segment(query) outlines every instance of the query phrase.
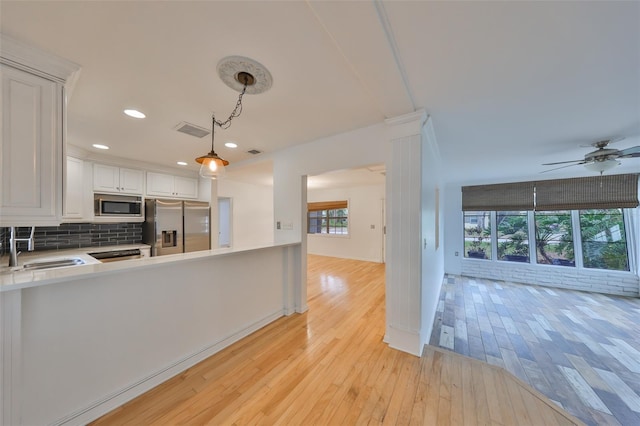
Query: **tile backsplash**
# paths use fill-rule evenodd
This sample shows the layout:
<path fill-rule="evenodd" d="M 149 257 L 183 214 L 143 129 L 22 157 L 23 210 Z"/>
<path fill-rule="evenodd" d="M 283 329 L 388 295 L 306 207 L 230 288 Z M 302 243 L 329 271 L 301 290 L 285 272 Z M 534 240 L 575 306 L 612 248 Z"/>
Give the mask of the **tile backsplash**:
<path fill-rule="evenodd" d="M 71 223 L 53 227 L 36 227 L 34 236 L 35 244 L 35 251 L 57 250 L 99 246 L 138 244 L 142 243 L 142 223 Z M 0 228 L 0 239 L 3 254 L 8 252 L 10 233 L 9 228 Z M 21 227 L 16 229 L 18 238 L 29 238 L 30 227 Z M 26 252 L 26 243 L 18 243 L 18 250 Z"/>

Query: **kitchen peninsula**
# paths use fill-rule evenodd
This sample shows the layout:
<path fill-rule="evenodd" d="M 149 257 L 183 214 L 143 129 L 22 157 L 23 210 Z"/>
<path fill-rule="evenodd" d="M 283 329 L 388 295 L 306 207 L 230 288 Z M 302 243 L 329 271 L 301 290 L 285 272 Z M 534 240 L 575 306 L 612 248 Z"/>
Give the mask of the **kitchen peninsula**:
<path fill-rule="evenodd" d="M 274 320 L 300 309 L 294 305 L 295 278 L 300 276 L 301 244 L 295 243 L 244 248 L 211 250 L 118 262 L 26 272 L 0 274 L 0 294 L 3 382 L 2 405 L 2 424 L 81 424 L 92 420 L 151 388 Z"/>

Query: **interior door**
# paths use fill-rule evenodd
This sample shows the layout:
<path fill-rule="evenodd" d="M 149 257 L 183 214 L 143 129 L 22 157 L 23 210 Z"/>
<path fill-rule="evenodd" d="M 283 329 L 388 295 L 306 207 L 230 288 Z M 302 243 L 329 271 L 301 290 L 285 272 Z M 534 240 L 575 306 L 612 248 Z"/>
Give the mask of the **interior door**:
<path fill-rule="evenodd" d="M 231 234 L 232 230 L 231 217 L 231 198 L 220 197 L 218 198 L 219 224 L 219 247 L 231 247 Z"/>

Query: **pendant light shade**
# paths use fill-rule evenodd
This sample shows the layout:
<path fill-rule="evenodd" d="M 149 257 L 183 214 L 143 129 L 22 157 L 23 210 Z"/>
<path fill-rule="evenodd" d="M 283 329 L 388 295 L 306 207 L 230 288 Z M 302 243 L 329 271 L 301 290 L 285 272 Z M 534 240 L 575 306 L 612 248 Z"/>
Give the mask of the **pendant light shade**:
<path fill-rule="evenodd" d="M 200 163 L 201 165 L 199 173 L 201 177 L 206 178 L 215 179 L 223 177 L 225 174 L 225 166 L 229 164 L 228 161 L 221 158 L 213 151 L 212 151 L 206 155 L 196 158 L 196 162 Z"/>

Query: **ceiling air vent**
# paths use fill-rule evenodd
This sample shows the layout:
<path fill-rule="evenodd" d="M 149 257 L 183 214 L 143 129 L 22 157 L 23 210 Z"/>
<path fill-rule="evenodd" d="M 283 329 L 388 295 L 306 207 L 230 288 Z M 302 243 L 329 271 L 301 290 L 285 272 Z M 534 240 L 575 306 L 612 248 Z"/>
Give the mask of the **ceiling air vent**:
<path fill-rule="evenodd" d="M 249 153 L 253 155 L 256 155 L 261 153 L 263 152 L 255 149 L 253 149 L 246 152 Z"/>
<path fill-rule="evenodd" d="M 180 132 L 193 136 L 200 138 L 204 137 L 210 134 L 210 130 L 187 122 L 180 122 L 174 129 Z"/>

